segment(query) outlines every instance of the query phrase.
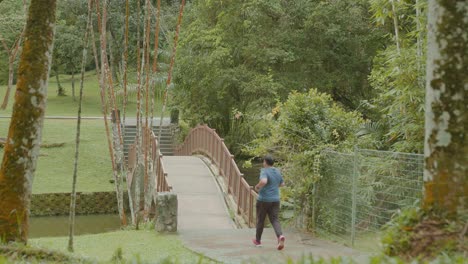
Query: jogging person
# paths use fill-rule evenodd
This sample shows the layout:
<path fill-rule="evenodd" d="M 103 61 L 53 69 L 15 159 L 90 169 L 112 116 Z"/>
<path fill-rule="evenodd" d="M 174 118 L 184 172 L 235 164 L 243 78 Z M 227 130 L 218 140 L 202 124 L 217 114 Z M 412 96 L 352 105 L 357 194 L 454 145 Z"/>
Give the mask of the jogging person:
<path fill-rule="evenodd" d="M 264 159 L 263 164 L 263 168 L 260 173 L 259 182 L 255 187 L 255 188 L 259 193 L 256 206 L 257 214 L 256 237 L 253 241 L 255 246 L 261 246 L 261 239 L 264 227 L 265 218 L 268 215 L 270 221 L 275 231 L 278 241 L 277 249 L 281 251 L 284 247 L 285 239 L 283 235 L 279 220 L 280 202 L 280 193 L 279 188 L 285 185 L 283 178 L 280 172 L 277 168 L 273 167 L 274 161 L 271 156 L 267 155 Z"/>

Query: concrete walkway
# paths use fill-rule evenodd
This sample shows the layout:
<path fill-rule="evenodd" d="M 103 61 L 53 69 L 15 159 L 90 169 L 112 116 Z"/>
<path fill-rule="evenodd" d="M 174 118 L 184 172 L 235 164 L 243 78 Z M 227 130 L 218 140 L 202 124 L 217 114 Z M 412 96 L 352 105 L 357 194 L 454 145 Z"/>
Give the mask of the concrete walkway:
<path fill-rule="evenodd" d="M 234 229 L 235 225 L 229 216 L 229 213 L 224 201 L 223 195 L 213 177 L 211 172 L 200 158 L 194 156 L 178 157 L 164 156 L 164 165 L 168 173 L 168 180 L 174 191 L 178 197 L 178 229 L 181 231 L 189 230 L 218 229 Z"/>
<path fill-rule="evenodd" d="M 255 233 L 255 229 L 236 229 L 234 230 L 205 230 L 201 232 L 191 231 L 182 231 L 181 234 L 182 239 L 187 247 L 210 258 L 217 260 L 224 263 L 288 263 L 288 259 L 297 261 L 304 257 L 312 256 L 315 258 L 350 257 L 354 259 L 357 263 L 366 258 L 366 254 L 354 250 L 340 245 L 316 238 L 308 234 L 286 229 L 284 233 L 286 237 L 285 249 L 281 251 L 276 250 L 277 241 L 273 229 L 265 229 L 262 240 L 262 247 L 254 247 L 251 241 Z"/>
<path fill-rule="evenodd" d="M 366 255 L 352 249 L 316 238 L 310 235 L 285 227 L 285 234 L 287 238 L 285 251 L 276 251 L 276 240 L 273 230 L 266 229 L 262 241 L 264 246 L 260 248 L 253 247 L 251 240 L 255 233 L 255 229 L 237 229 L 229 216 L 229 212 L 224 201 L 224 196 L 218 186 L 211 172 L 202 160 L 196 156 L 184 157 L 178 156 L 174 157 L 164 156 L 164 164 L 168 173 L 168 179 L 178 197 L 179 208 L 178 215 L 178 227 L 180 236 L 185 246 L 210 258 L 226 263 L 242 263 L 247 261 L 254 260 L 258 263 L 285 263 L 290 259 L 299 260 L 302 256 L 327 257 L 349 256 L 358 259 Z"/>

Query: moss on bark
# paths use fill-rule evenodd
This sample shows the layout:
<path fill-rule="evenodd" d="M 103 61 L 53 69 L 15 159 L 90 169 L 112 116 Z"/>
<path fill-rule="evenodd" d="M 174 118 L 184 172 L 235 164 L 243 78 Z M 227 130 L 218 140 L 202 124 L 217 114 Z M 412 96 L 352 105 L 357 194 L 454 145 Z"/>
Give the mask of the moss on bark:
<path fill-rule="evenodd" d="M 467 208 L 468 190 L 468 147 L 466 133 L 468 122 L 468 115 L 466 97 L 468 86 L 468 37 L 468 2 L 464 0 L 430 0 L 429 5 L 429 22 L 428 73 L 427 95 L 426 136 L 425 194 L 423 207 L 428 211 L 433 212 L 437 215 L 454 219 Z"/>
<path fill-rule="evenodd" d="M 30 5 L 23 49 L 18 72 L 18 80 L 12 117 L 0 173 L 0 231 L 0 239 L 7 241 L 17 241 L 26 242 L 28 235 L 28 223 L 31 188 L 41 141 L 41 133 L 46 103 L 48 78 L 53 44 L 55 19 L 56 0 L 32 0 Z"/>

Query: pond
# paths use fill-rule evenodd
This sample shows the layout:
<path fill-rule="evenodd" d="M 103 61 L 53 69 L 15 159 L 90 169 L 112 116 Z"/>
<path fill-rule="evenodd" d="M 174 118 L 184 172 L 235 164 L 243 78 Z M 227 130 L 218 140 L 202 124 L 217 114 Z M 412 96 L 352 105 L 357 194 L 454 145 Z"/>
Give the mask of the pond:
<path fill-rule="evenodd" d="M 111 215 L 77 215 L 75 219 L 75 235 L 92 234 L 107 232 L 117 230 L 120 228 L 120 221 L 118 215 L 110 214 Z M 30 232 L 29 237 L 32 238 L 44 237 L 67 236 L 69 231 L 69 216 L 49 216 L 45 217 L 30 217 Z"/>
<path fill-rule="evenodd" d="M 252 166 L 249 168 L 244 168 L 242 167 L 242 163 L 238 164 L 240 170 L 244 175 L 245 180 L 250 184 L 248 185 L 254 186 L 258 183 L 259 175 L 260 175 L 260 171 L 263 165 L 262 166 L 262 161 L 252 161 Z"/>

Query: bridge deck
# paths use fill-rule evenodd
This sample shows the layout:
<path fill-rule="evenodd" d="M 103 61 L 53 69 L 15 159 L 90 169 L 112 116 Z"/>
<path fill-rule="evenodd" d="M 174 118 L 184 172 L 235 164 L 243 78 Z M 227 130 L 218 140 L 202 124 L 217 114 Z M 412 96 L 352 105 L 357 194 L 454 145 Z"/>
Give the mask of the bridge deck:
<path fill-rule="evenodd" d="M 277 251 L 275 247 L 276 241 L 273 230 L 265 230 L 263 242 L 264 248 L 254 248 L 251 241 L 255 233 L 255 229 L 235 229 L 235 225 L 229 217 L 229 213 L 224 202 L 224 198 L 211 172 L 202 160 L 195 156 L 164 156 L 164 164 L 168 173 L 168 179 L 179 199 L 178 226 L 182 240 L 187 247 L 208 257 L 227 263 L 243 263 L 244 261 L 255 260 L 259 263 L 285 263 L 289 258 L 298 260 L 303 256 L 312 254 L 316 257 L 351 256 L 358 259 L 364 255 L 352 249 L 315 238 L 296 230 L 284 227 L 287 240 L 285 251 Z"/>
<path fill-rule="evenodd" d="M 176 157 L 164 156 L 164 165 L 168 173 L 168 182 L 173 186 L 173 190 L 178 196 L 178 202 L 179 206 L 178 213 L 178 229 L 181 230 L 232 229 L 236 226 L 230 218 L 228 210 L 224 202 L 224 198 L 222 193 L 214 179 L 211 172 L 205 164 L 200 158 L 193 156 L 174 156 Z"/>

